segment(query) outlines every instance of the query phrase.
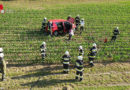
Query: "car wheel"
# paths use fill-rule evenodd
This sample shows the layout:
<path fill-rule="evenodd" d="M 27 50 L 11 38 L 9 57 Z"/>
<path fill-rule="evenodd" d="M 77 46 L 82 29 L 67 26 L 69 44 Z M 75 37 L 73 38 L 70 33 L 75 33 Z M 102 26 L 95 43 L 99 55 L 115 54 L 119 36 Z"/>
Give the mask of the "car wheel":
<path fill-rule="evenodd" d="M 58 31 L 55 31 L 54 34 L 56 36 L 58 36 Z"/>

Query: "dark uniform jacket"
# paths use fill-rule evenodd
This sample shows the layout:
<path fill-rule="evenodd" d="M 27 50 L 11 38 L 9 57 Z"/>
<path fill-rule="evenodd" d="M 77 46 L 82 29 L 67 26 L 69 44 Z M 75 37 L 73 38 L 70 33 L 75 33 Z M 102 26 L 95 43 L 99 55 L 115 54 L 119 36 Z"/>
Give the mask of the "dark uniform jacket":
<path fill-rule="evenodd" d="M 80 24 L 80 17 L 76 17 L 75 20 L 76 24 Z"/>
<path fill-rule="evenodd" d="M 6 74 L 6 64 L 4 60 L 2 59 L 4 58 L 0 58 L 0 73 Z"/>
<path fill-rule="evenodd" d="M 45 45 L 41 45 L 40 47 L 41 49 L 41 53 L 44 53 L 46 50 L 46 46 Z"/>
<path fill-rule="evenodd" d="M 69 54 L 69 56 L 65 55 L 62 56 L 63 64 L 70 64 L 70 59 L 71 61 L 70 57 L 71 58 Z"/>
<path fill-rule="evenodd" d="M 83 49 L 79 49 L 79 56 L 83 56 L 84 54 L 84 53 Z"/>
<path fill-rule="evenodd" d="M 83 60 L 76 60 L 76 65 L 75 66 L 77 71 L 83 71 L 84 70 L 83 65 Z"/>
<path fill-rule="evenodd" d="M 113 32 L 114 35 L 119 35 L 119 30 L 117 29 L 116 28 Z"/>
<path fill-rule="evenodd" d="M 92 47 L 90 50 L 89 54 L 88 55 L 89 57 L 94 58 L 95 58 L 97 52 L 97 48 L 96 47 Z"/>

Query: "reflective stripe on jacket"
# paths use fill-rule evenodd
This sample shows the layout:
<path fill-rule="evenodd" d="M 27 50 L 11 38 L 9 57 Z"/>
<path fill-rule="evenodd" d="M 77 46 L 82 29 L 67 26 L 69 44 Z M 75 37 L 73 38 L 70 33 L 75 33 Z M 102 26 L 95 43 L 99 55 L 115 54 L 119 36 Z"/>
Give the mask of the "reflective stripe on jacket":
<path fill-rule="evenodd" d="M 71 64 L 69 63 L 70 61 L 70 56 L 65 55 L 62 57 L 63 63 L 64 64 Z"/>
<path fill-rule="evenodd" d="M 84 70 L 83 65 L 83 60 L 77 60 L 76 63 L 76 71 L 82 72 Z"/>

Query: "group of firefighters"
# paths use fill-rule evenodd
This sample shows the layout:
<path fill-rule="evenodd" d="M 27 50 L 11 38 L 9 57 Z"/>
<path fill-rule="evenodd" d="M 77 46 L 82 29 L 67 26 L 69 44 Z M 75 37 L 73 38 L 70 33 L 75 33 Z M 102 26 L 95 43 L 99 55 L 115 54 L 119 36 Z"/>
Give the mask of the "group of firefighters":
<path fill-rule="evenodd" d="M 69 32 L 69 36 L 68 40 L 71 40 L 72 36 L 74 36 L 74 31 L 75 33 L 76 29 L 77 31 L 80 25 L 80 35 L 84 29 L 85 21 L 84 23 L 84 18 L 81 19 L 79 15 L 77 15 L 74 20 L 74 22 L 76 26 L 77 27 L 72 27 L 75 25 L 72 23 L 68 23 L 70 24 L 66 27 L 70 29 Z M 42 29 L 45 30 L 47 25 L 49 30 L 50 28 L 51 30 L 52 25 L 52 22 L 50 21 L 51 22 L 47 22 L 47 18 L 45 17 L 43 20 L 42 25 Z M 68 19 L 73 19 L 70 14 L 67 18 L 68 22 L 70 20 Z M 51 31 L 50 34 L 52 37 L 52 30 L 49 31 Z"/>
<path fill-rule="evenodd" d="M 81 78 L 80 79 L 81 82 L 83 79 L 83 73 L 84 69 L 83 62 L 84 51 L 82 46 L 79 46 L 79 54 L 77 58 L 75 66 L 76 70 L 76 75 L 75 79 Z M 63 73 L 66 73 L 66 75 L 69 71 L 69 67 L 71 59 L 71 57 L 69 53 L 69 51 L 66 51 L 64 55 L 62 57 L 63 69 L 64 67 Z M 90 50 L 88 54 L 89 62 L 89 64 L 92 68 L 94 66 L 93 59 L 94 61 L 97 51 L 97 47 L 96 43 L 93 43 L 92 48 Z M 40 45 L 41 51 L 41 53 L 43 61 L 44 61 L 46 54 L 46 42 L 43 42 L 41 46 Z"/>
<path fill-rule="evenodd" d="M 85 27 L 85 22 L 83 17 L 81 20 L 80 15 L 77 15 L 74 20 L 76 27 L 72 27 L 74 26 L 72 25 L 69 26 L 71 27 L 69 31 L 69 36 L 68 40 L 71 40 L 72 36 L 74 36 L 74 31 L 75 33 L 76 29 L 77 31 L 80 26 L 80 34 L 81 34 Z M 47 18 L 45 17 L 43 20 L 42 25 L 42 29 L 44 29 L 45 31 L 47 24 L 48 26 L 48 28 L 51 29 L 52 23 L 53 22 L 47 22 Z M 119 33 L 119 29 L 117 26 L 116 28 L 113 32 L 113 37 L 112 35 L 111 41 L 115 41 L 117 37 L 117 35 L 121 34 Z M 67 18 L 67 20 L 68 20 L 72 18 L 70 14 Z M 50 33 L 52 36 L 52 31 Z M 70 22 L 70 24 L 71 24 L 71 23 Z"/>
<path fill-rule="evenodd" d="M 84 69 L 83 62 L 84 51 L 82 46 L 79 46 L 79 56 L 77 58 L 75 65 L 76 71 L 76 75 L 75 79 L 77 80 L 78 78 L 81 82 L 83 79 L 83 73 Z M 73 26 L 70 30 L 69 35 L 69 40 L 71 40 L 71 38 L 74 34 L 74 32 L 76 29 L 77 31 L 80 25 L 80 35 L 84 29 L 84 25 L 85 23 L 83 17 L 80 21 L 80 17 L 78 14 L 75 18 L 75 20 L 76 28 L 73 28 Z M 68 51 L 66 51 L 64 55 L 62 57 L 63 69 L 64 67 L 63 73 L 68 73 L 69 71 L 69 66 L 71 59 L 71 57 Z M 93 44 L 88 54 L 89 64 L 92 68 L 94 65 L 94 63 L 93 62 L 96 56 L 97 51 L 97 47 L 96 43 L 93 43 Z M 41 46 L 40 45 L 41 51 L 41 53 L 43 61 L 44 61 L 46 54 L 46 42 L 43 42 Z M 116 40 L 117 36 L 118 35 L 120 34 L 119 29 L 120 28 L 116 27 L 113 32 L 113 35 L 111 39 L 111 42 Z M 70 14 L 67 18 L 68 21 L 71 17 L 71 16 Z M 46 21 L 46 18 L 45 19 Z"/>
<path fill-rule="evenodd" d="M 78 79 L 79 78 L 81 82 L 83 79 L 83 73 L 84 69 L 83 62 L 84 51 L 82 46 L 79 46 L 79 56 L 77 58 L 75 65 L 76 71 L 76 75 L 75 79 Z M 3 48 L 0 48 L 0 73 L 2 73 L 2 81 L 6 80 L 5 79 L 6 69 L 6 64 L 4 60 L 4 57 Z M 68 51 L 66 51 L 64 55 L 62 57 L 62 61 L 64 70 L 63 71 L 64 73 L 68 73 L 69 71 L 69 66 L 71 59 L 71 57 Z M 93 59 L 94 61 L 97 51 L 97 47 L 96 43 L 93 43 L 92 47 L 89 52 L 88 54 L 89 64 L 92 68 L 94 66 Z M 80 17 L 78 14 L 75 19 L 76 27 L 75 29 L 77 30 L 80 25 L 80 32 L 81 34 L 84 29 L 84 19 L 81 19 L 80 21 Z M 43 63 L 46 56 L 46 42 L 43 42 L 41 46 L 40 45 L 41 50 L 41 54 L 43 61 Z M 117 36 L 118 35 L 120 34 L 119 29 L 120 28 L 116 27 L 113 32 L 113 35 L 111 39 L 111 42 L 116 40 Z M 74 30 L 72 30 L 74 29 L 70 30 L 69 36 L 69 40 L 71 40 L 71 38 L 74 34 Z M 44 22 L 48 21 L 47 20 L 47 18 L 44 18 Z M 51 21 L 50 23 L 49 26 L 50 24 L 49 28 L 51 28 L 51 23 L 52 25 Z M 68 18 L 66 19 L 68 19 L 72 16 L 68 16 Z M 46 23 L 42 23 L 43 25 Z M 45 28 L 44 26 L 43 28 Z"/>
<path fill-rule="evenodd" d="M 79 15 L 77 15 L 74 20 L 74 21 L 76 25 L 75 29 L 73 26 L 70 30 L 69 35 L 69 39 L 67 40 L 71 40 L 72 36 L 74 36 L 74 31 L 75 33 L 76 29 L 77 31 L 80 26 L 80 35 L 84 29 L 85 21 L 84 23 L 84 18 L 81 19 Z M 71 17 L 72 18 L 70 14 L 67 18 L 68 21 Z"/>

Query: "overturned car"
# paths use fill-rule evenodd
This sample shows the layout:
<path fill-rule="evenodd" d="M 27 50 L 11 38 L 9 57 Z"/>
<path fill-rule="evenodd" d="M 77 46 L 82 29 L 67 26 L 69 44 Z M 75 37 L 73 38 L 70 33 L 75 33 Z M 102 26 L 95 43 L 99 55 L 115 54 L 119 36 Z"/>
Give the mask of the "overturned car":
<path fill-rule="evenodd" d="M 45 24 L 44 22 L 42 25 L 42 30 L 45 30 L 43 31 L 48 32 L 52 35 L 59 36 L 57 35 L 69 33 L 70 29 L 74 28 L 77 26 L 74 24 L 74 20 L 75 19 L 71 18 L 68 20 L 60 19 L 56 19 L 50 20 Z"/>

